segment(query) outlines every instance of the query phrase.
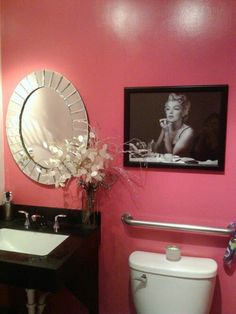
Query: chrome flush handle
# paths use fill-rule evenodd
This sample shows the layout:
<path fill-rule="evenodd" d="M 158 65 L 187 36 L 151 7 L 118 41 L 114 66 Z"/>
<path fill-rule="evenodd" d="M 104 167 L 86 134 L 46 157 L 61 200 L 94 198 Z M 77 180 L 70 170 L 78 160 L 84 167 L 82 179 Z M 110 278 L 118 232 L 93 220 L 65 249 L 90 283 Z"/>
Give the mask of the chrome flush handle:
<path fill-rule="evenodd" d="M 145 284 L 146 284 L 147 280 L 147 278 L 146 274 L 143 274 L 139 277 L 137 277 L 133 278 L 133 279 L 141 282 Z"/>

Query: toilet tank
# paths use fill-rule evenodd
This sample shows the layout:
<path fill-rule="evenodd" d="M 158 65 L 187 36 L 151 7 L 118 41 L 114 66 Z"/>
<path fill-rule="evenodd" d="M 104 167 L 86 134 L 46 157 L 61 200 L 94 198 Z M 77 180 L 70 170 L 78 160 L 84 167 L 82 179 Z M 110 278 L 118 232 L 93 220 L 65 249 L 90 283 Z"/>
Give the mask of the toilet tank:
<path fill-rule="evenodd" d="M 131 254 L 129 258 L 129 263 L 131 278 L 131 283 L 133 299 L 137 314 L 208 314 L 211 306 L 217 271 L 217 265 L 214 260 L 207 258 L 188 257 L 184 256 L 178 261 L 169 261 L 164 254 L 136 251 Z"/>

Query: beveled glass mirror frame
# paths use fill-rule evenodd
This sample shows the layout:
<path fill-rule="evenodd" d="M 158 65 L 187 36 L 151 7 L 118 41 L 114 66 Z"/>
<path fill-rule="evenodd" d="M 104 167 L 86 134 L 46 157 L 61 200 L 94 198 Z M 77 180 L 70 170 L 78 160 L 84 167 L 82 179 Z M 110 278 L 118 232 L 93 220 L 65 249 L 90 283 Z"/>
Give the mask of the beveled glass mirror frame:
<path fill-rule="evenodd" d="M 58 177 L 69 172 L 70 171 L 66 167 L 60 168 L 52 168 L 44 166 L 35 161 L 32 156 L 26 148 L 22 133 L 22 117 L 24 109 L 30 96 L 36 91 L 42 88 L 47 88 L 52 89 L 53 93 L 56 93 L 63 99 L 65 107 L 68 109 L 68 113 L 70 117 L 72 129 L 72 134 L 71 138 L 81 135 L 88 139 L 88 119 L 85 107 L 82 99 L 78 91 L 71 82 L 62 75 L 56 72 L 48 70 L 40 70 L 31 73 L 22 79 L 16 87 L 10 99 L 6 119 L 6 130 L 9 147 L 15 161 L 24 174 L 26 175 L 36 182 L 47 185 L 53 185 Z M 54 124 L 56 121 L 52 121 Z"/>

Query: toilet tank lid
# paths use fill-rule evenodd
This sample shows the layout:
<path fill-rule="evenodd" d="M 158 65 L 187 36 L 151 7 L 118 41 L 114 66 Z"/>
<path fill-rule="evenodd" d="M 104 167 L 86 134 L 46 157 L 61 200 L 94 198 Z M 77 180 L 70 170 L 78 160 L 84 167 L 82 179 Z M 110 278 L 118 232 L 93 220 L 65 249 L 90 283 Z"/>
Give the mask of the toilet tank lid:
<path fill-rule="evenodd" d="M 194 278 L 202 278 L 200 279 L 208 278 L 212 278 L 216 276 L 217 272 L 217 263 L 213 259 L 207 258 L 203 258 L 183 256 L 181 258 L 179 261 L 170 261 L 166 259 L 166 255 L 164 254 L 155 253 L 139 251 L 134 251 L 129 257 L 129 264 L 130 268 L 136 270 L 155 274 L 171 276 L 175 277 Z"/>

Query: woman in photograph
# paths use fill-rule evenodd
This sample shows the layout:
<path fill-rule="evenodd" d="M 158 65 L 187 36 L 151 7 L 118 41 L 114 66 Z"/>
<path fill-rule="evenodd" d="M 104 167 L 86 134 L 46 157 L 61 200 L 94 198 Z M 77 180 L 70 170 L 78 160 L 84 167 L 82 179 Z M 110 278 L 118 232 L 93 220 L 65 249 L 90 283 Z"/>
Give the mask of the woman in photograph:
<path fill-rule="evenodd" d="M 159 120 L 161 131 L 158 139 L 152 146 L 154 151 L 160 153 L 168 153 L 176 155 L 183 157 L 191 157 L 191 153 L 194 136 L 194 131 L 190 126 L 185 123 L 188 118 L 191 105 L 186 96 L 172 93 L 168 97 L 168 99 L 164 107 L 166 117 Z"/>

